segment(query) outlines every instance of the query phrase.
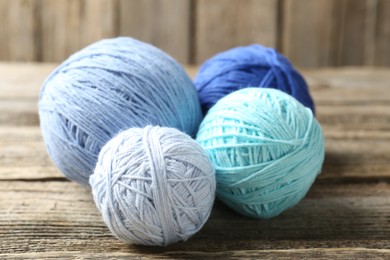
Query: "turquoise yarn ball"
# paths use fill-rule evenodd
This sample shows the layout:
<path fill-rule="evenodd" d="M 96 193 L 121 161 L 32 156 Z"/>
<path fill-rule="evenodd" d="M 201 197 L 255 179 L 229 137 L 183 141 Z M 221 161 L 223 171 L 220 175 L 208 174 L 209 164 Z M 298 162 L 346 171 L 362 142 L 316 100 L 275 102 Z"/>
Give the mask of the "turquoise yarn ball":
<path fill-rule="evenodd" d="M 154 245 L 164 246 L 187 239 L 202 228 L 209 216 L 213 205 L 216 187 L 215 180 L 215 171 L 204 150 L 192 138 L 176 129 L 163 127 L 148 126 L 144 128 L 131 128 L 120 133 L 108 142 L 101 150 L 96 168 L 90 179 L 93 194 L 96 205 L 101 212 L 104 221 L 115 236 L 124 241 L 131 244 Z"/>
<path fill-rule="evenodd" d="M 217 188 L 217 197 L 237 212 L 250 217 L 259 218 L 270 218 L 275 216 L 295 205 L 305 196 L 321 169 L 323 163 L 325 151 L 324 146 L 324 138 L 321 127 L 310 109 L 305 107 L 293 97 L 276 89 L 246 88 L 229 94 L 220 100 L 211 108 L 201 124 L 197 137 L 197 141 L 206 151 L 216 170 Z"/>

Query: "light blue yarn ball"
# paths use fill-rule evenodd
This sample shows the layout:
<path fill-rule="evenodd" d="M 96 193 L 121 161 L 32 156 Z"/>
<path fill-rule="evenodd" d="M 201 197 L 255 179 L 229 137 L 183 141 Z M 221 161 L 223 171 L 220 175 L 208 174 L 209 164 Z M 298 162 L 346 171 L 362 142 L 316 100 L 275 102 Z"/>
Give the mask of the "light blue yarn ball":
<path fill-rule="evenodd" d="M 293 97 L 276 89 L 247 88 L 232 93 L 224 97 L 211 108 L 201 124 L 197 137 L 197 141 L 208 153 L 210 159 L 216 168 L 217 188 L 217 196 L 225 203 L 240 214 L 256 218 L 272 218 L 298 203 L 305 196 L 321 169 L 324 158 L 324 138 L 321 127 L 310 109 L 305 107 Z"/>
<path fill-rule="evenodd" d="M 41 131 L 49 154 L 56 166 L 70 179 L 84 185 L 88 185 L 88 180 L 94 169 L 98 155 L 104 144 L 120 131 L 132 127 L 143 127 L 150 124 L 176 128 L 194 137 L 202 118 L 200 105 L 194 85 L 183 69 L 176 61 L 160 50 L 150 45 L 131 38 L 122 37 L 111 39 L 101 40 L 72 55 L 47 78 L 42 87 L 39 100 L 39 111 Z"/>
<path fill-rule="evenodd" d="M 130 244 L 153 245 L 165 246 L 183 240 L 187 240 L 190 236 L 199 231 L 209 217 L 214 201 L 216 185 L 214 169 L 205 152 L 192 138 L 175 129 L 169 128 L 147 126 L 146 128 L 132 128 L 120 133 L 107 143 L 100 152 L 98 161 L 95 171 L 91 176 L 90 181 L 96 205 L 102 213 L 103 219 L 113 234 L 122 240 Z"/>

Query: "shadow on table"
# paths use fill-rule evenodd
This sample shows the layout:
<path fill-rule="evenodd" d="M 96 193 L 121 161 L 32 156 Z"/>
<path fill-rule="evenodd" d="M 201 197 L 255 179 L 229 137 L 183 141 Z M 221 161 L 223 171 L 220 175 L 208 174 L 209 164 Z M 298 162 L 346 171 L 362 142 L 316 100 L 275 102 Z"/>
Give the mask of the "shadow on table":
<path fill-rule="evenodd" d="M 362 208 L 362 203 L 353 198 L 341 200 L 333 196 L 327 198 L 326 193 L 321 197 L 321 187 L 314 187 L 315 193 L 314 197 L 310 195 L 295 207 L 272 219 L 266 220 L 251 219 L 237 214 L 218 201 L 217 201 L 211 217 L 202 230 L 186 242 L 182 242 L 165 248 L 135 247 L 141 253 L 161 253 L 168 254 L 172 257 L 180 257 L 180 252 L 196 251 L 205 252 L 217 252 L 233 250 L 255 250 L 301 248 L 322 247 L 341 247 L 356 246 L 356 240 L 369 239 L 377 235 L 375 231 L 378 225 L 370 226 L 370 218 L 377 213 L 370 212 L 368 208 Z M 364 246 L 363 240 L 358 246 Z"/>

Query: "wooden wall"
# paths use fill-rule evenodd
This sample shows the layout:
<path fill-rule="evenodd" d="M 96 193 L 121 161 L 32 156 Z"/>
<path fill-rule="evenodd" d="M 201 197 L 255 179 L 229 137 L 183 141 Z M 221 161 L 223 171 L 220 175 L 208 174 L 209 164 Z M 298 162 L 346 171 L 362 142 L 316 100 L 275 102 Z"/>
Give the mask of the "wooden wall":
<path fill-rule="evenodd" d="M 69 55 L 86 45 L 99 39 L 121 35 L 128 35 L 151 43 L 163 49 L 183 63 L 199 64 L 217 52 L 236 46 L 259 43 L 276 48 L 290 58 L 295 65 L 304 67 L 341 66 L 390 66 L 390 0 L 163 0 L 0 0 L 0 60 L 58 62 L 63 60 Z"/>

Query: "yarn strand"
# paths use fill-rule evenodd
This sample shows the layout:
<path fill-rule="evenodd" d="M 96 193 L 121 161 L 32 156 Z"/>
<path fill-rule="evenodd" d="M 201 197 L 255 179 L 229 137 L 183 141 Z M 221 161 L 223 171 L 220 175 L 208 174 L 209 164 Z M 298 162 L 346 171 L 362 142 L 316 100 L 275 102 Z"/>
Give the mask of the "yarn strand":
<path fill-rule="evenodd" d="M 207 152 L 216 169 L 217 189 L 217 196 L 231 208 L 244 215 L 256 218 L 268 218 L 276 216 L 297 203 L 303 198 L 320 172 L 324 158 L 324 139 L 320 125 L 314 117 L 312 111 L 302 105 L 294 98 L 278 90 L 267 88 L 246 88 L 234 92 L 222 98 L 211 108 L 201 124 L 197 137 L 197 141 Z"/>

